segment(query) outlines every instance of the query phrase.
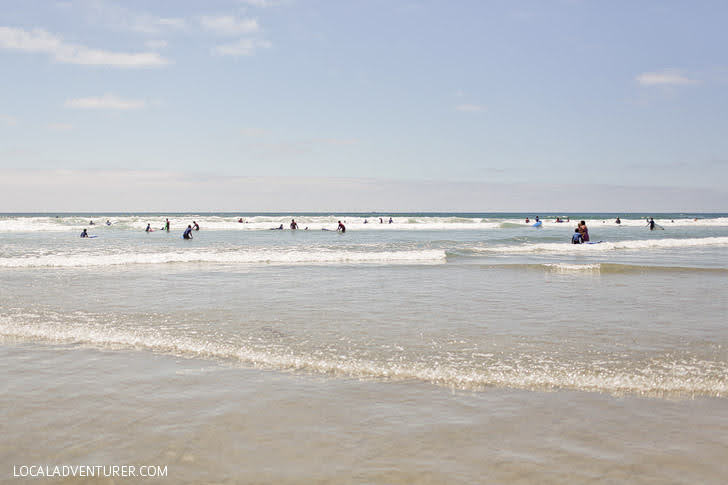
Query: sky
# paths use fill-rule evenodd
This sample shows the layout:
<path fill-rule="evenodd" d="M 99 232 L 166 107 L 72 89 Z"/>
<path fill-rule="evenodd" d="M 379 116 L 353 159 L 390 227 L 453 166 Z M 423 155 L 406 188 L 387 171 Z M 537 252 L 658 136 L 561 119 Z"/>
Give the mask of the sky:
<path fill-rule="evenodd" d="M 728 94 L 728 4 L 721 1 L 603 1 L 576 0 L 504 1 L 128 0 L 0 0 L 0 212 L 55 210 L 246 210 L 543 210 L 728 211 Z"/>

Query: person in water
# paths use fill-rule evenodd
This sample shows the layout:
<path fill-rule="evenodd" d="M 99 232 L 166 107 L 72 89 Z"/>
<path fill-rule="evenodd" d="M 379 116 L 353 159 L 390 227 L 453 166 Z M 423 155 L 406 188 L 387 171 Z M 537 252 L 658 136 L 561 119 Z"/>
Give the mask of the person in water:
<path fill-rule="evenodd" d="M 391 224 L 393 223 L 393 220 L 390 216 L 388 223 Z"/>
<path fill-rule="evenodd" d="M 110 220 L 107 219 L 106 224 L 108 226 L 112 225 L 112 222 L 111 224 Z"/>
<path fill-rule="evenodd" d="M 82 231 L 82 233 L 80 235 L 81 238 L 85 238 L 89 237 L 88 233 L 86 228 L 85 227 Z"/>
<path fill-rule="evenodd" d="M 653 218 L 650 218 L 647 225 L 648 225 L 651 231 L 655 230 L 655 227 L 656 225 Z"/>
<path fill-rule="evenodd" d="M 383 219 L 381 217 L 379 218 L 380 224 L 383 224 Z"/>
<path fill-rule="evenodd" d="M 292 230 L 296 230 L 298 229 L 298 225 L 295 221 L 295 219 L 292 219 L 290 225 L 290 229 Z"/>
<path fill-rule="evenodd" d="M 575 228 L 575 232 L 572 236 L 572 244 L 581 244 L 583 243 L 582 236 L 579 230 L 579 228 Z"/>
<path fill-rule="evenodd" d="M 148 222 L 147 228 L 146 226 L 145 232 L 150 233 L 148 232 L 152 232 L 151 226 Z"/>
<path fill-rule="evenodd" d="M 526 216 L 525 222 L 526 224 L 530 223 L 530 219 L 527 217 Z"/>
<path fill-rule="evenodd" d="M 195 222 L 197 221 L 193 221 L 193 228 L 195 231 L 199 231 L 200 229 L 199 225 L 197 225 L 199 224 Z"/>
<path fill-rule="evenodd" d="M 621 224 L 621 220 L 619 216 L 618 215 L 615 221 L 616 224 Z"/>
<path fill-rule="evenodd" d="M 188 225 L 183 234 L 183 239 L 192 239 L 192 233 L 191 235 L 192 230 L 192 226 L 190 225 Z"/>
<path fill-rule="evenodd" d="M 283 230 L 284 228 L 283 229 L 283 224 L 282 224 L 278 227 L 274 228 L 270 228 L 270 230 Z"/>
<path fill-rule="evenodd" d="M 165 223 L 164 230 L 166 230 L 168 233 L 170 230 L 170 222 L 168 218 L 167 218 Z"/>
<path fill-rule="evenodd" d="M 92 219 L 89 223 L 89 225 L 95 225 Z"/>
<path fill-rule="evenodd" d="M 590 240 L 587 226 L 584 220 L 581 220 L 577 228 L 581 235 L 582 240 L 583 242 L 587 242 Z"/>
<path fill-rule="evenodd" d="M 345 233 L 346 231 L 346 229 L 343 223 L 339 220 L 338 223 L 337 232 Z"/>
<path fill-rule="evenodd" d="M 366 218 L 363 223 L 366 224 L 368 223 L 368 221 Z"/>
<path fill-rule="evenodd" d="M 243 219 L 241 218 L 239 218 L 238 221 L 238 223 L 243 223 Z"/>

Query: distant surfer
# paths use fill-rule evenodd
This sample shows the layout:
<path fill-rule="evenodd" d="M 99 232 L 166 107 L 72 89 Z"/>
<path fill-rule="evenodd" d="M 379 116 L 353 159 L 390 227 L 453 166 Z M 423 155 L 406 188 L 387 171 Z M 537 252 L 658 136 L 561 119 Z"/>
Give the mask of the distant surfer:
<path fill-rule="evenodd" d="M 107 219 L 106 224 L 108 226 L 112 225 L 112 222 L 111 224 L 110 220 Z"/>
<path fill-rule="evenodd" d="M 379 218 L 380 224 L 383 224 L 383 219 L 381 217 Z"/>
<path fill-rule="evenodd" d="M 650 218 L 647 224 L 652 232 L 655 228 L 656 225 L 653 218 Z"/>
<path fill-rule="evenodd" d="M 150 224 L 148 222 L 147 228 L 146 226 L 145 232 L 150 233 L 148 232 L 152 232 L 152 229 Z"/>
<path fill-rule="evenodd" d="M 580 232 L 581 236 L 583 242 L 589 242 L 589 235 L 587 226 L 584 220 L 581 220 L 577 228 L 578 231 Z"/>
<path fill-rule="evenodd" d="M 292 219 L 290 225 L 290 229 L 292 230 L 296 230 L 298 229 L 298 225 L 295 221 L 295 219 Z"/>
<path fill-rule="evenodd" d="M 537 223 L 540 222 L 539 217 L 540 216 L 536 216 L 535 218 L 535 222 Z"/>
<path fill-rule="evenodd" d="M 525 222 L 526 224 L 530 223 L 530 221 L 529 217 L 526 217 Z"/>
<path fill-rule="evenodd" d="M 244 222 L 242 218 L 239 218 L 238 221 L 238 223 L 242 223 Z"/>
<path fill-rule="evenodd" d="M 391 224 L 393 223 L 393 220 L 390 216 L 388 223 Z"/>
<path fill-rule="evenodd" d="M 341 221 L 338 221 L 337 233 L 338 232 L 345 233 L 346 231 L 346 229 L 344 225 Z"/>
<path fill-rule="evenodd" d="M 363 223 L 366 224 L 368 223 L 368 221 L 366 218 Z"/>
<path fill-rule="evenodd" d="M 192 239 L 192 233 L 191 235 L 192 230 L 192 226 L 190 225 L 188 225 L 183 234 L 183 239 Z"/>
<path fill-rule="evenodd" d="M 164 230 L 166 230 L 168 233 L 170 230 L 170 222 L 168 218 L 167 218 L 165 223 Z"/>
<path fill-rule="evenodd" d="M 199 224 L 195 222 L 197 221 L 193 221 L 193 228 L 195 231 L 199 231 L 200 229 L 199 225 L 197 225 Z"/>
<path fill-rule="evenodd" d="M 621 220 L 619 216 L 618 215 L 615 221 L 615 223 L 619 225 L 620 223 L 621 225 Z"/>
<path fill-rule="evenodd" d="M 89 236 L 85 227 L 82 231 L 82 233 L 80 235 L 81 238 L 88 238 Z"/>
<path fill-rule="evenodd" d="M 89 223 L 89 225 L 94 225 L 94 223 L 92 219 Z"/>
<path fill-rule="evenodd" d="M 283 230 L 284 228 L 283 229 L 283 224 L 282 224 L 278 227 L 274 228 L 270 228 L 270 230 Z"/>
<path fill-rule="evenodd" d="M 575 228 L 575 231 L 572 237 L 572 244 L 582 244 L 583 242 L 582 236 L 579 230 L 579 228 Z"/>

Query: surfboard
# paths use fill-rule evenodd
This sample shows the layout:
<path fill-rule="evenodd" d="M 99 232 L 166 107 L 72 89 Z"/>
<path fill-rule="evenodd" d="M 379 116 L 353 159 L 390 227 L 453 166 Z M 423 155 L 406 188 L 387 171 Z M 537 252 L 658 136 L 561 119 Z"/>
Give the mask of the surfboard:
<path fill-rule="evenodd" d="M 534 227 L 541 227 L 542 225 L 542 221 L 539 221 L 535 223 L 531 226 Z"/>
<path fill-rule="evenodd" d="M 599 241 L 591 241 L 585 243 L 587 244 L 599 244 L 604 242 L 606 242 L 601 240 Z"/>

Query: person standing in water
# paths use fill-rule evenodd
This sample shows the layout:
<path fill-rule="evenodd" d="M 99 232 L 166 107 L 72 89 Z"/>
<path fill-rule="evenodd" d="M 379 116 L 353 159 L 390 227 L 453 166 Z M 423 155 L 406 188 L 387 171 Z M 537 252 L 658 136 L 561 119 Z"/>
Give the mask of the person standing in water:
<path fill-rule="evenodd" d="M 193 228 L 195 231 L 199 231 L 200 229 L 199 225 L 195 222 L 197 221 L 193 221 Z"/>
<path fill-rule="evenodd" d="M 168 233 L 170 230 L 170 222 L 168 218 L 167 218 L 165 223 L 164 230 L 166 230 Z"/>
<path fill-rule="evenodd" d="M 587 242 L 590 240 L 589 237 L 588 229 L 584 220 L 581 220 L 577 228 L 581 235 L 582 239 L 583 242 Z"/>
<path fill-rule="evenodd" d="M 298 228 L 298 226 L 294 219 L 292 219 L 290 225 L 290 229 L 293 230 L 297 230 Z"/>
<path fill-rule="evenodd" d="M 583 242 L 581 234 L 579 230 L 579 228 L 575 228 L 574 235 L 573 233 L 572 240 L 572 244 L 582 244 Z"/>
<path fill-rule="evenodd" d="M 650 230 L 652 231 L 655 230 L 655 223 L 653 218 L 650 218 L 647 224 L 648 225 Z"/>
<path fill-rule="evenodd" d="M 81 238 L 85 238 L 89 237 L 86 229 L 85 227 L 80 235 Z"/>
<path fill-rule="evenodd" d="M 188 225 L 187 229 L 184 231 L 183 235 L 183 239 L 192 239 L 192 234 L 191 236 L 192 229 L 191 225 Z"/>
<path fill-rule="evenodd" d="M 618 215 L 615 221 L 616 224 L 621 224 L 621 220 L 619 216 Z"/>
<path fill-rule="evenodd" d="M 343 223 L 339 220 L 338 223 L 337 232 L 345 233 L 346 231 L 346 229 Z"/>
<path fill-rule="evenodd" d="M 149 222 L 145 230 L 145 232 L 150 233 L 148 232 L 152 232 L 151 226 Z"/>

